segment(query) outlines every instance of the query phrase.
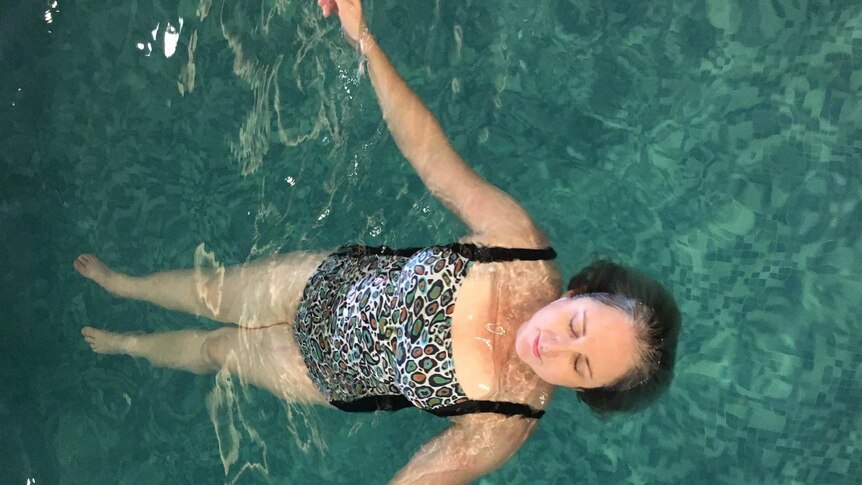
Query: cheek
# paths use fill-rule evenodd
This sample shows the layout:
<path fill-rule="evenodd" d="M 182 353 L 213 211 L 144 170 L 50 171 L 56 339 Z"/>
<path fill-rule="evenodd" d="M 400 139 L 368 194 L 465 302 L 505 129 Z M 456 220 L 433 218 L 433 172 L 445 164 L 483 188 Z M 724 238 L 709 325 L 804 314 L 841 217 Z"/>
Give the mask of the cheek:
<path fill-rule="evenodd" d="M 541 316 L 539 313 L 535 313 L 530 319 L 526 321 L 519 327 L 518 331 L 518 335 L 524 337 L 531 334 L 535 334 L 541 327 Z"/>
<path fill-rule="evenodd" d="M 537 373 L 547 382 L 557 385 L 573 387 L 576 383 L 567 358 L 563 357 L 556 357 L 552 359 L 547 359 L 542 363 L 541 367 Z"/>
<path fill-rule="evenodd" d="M 552 377 L 558 381 L 562 379 L 564 380 L 569 377 L 567 359 L 565 356 L 557 355 L 552 357 L 549 356 L 542 362 L 541 367 L 542 373 L 549 377 Z"/>
<path fill-rule="evenodd" d="M 547 328 L 554 325 L 553 324 L 559 320 L 560 311 L 552 306 L 550 306 L 542 309 L 535 313 L 528 323 L 529 326 L 539 329 L 543 328 Z"/>

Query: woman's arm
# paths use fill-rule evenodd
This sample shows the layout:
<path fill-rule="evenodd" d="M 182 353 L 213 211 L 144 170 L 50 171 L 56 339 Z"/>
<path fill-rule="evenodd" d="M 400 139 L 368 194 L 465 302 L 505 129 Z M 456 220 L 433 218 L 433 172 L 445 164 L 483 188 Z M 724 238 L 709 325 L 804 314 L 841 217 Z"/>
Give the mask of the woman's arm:
<path fill-rule="evenodd" d="M 371 80 L 387 125 L 400 150 L 432 193 L 476 234 L 487 236 L 508 235 L 508 239 L 520 239 L 512 242 L 528 245 L 545 245 L 544 236 L 521 206 L 512 198 L 486 181 L 469 167 L 454 150 L 434 116 L 398 74 L 365 25 L 359 0 L 335 0 L 336 9 L 325 7 L 332 2 L 322 1 L 321 6 L 326 14 L 334 10 L 339 15 L 345 35 L 353 43 L 358 43 L 362 52 L 366 57 Z"/>
<path fill-rule="evenodd" d="M 506 417 L 490 414 L 474 414 L 456 418 L 453 425 L 425 444 L 391 481 L 389 485 L 423 484 L 444 485 L 468 483 L 499 468 L 513 455 L 526 439 L 536 424 L 536 420 L 526 420 L 519 417 Z"/>

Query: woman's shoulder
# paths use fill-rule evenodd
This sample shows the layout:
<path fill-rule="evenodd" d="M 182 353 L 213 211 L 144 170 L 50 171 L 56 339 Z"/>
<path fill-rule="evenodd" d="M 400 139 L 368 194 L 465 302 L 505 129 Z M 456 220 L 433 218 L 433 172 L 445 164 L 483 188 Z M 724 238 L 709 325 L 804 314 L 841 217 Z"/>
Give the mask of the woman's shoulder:
<path fill-rule="evenodd" d="M 522 290 L 531 286 L 535 292 L 536 286 L 552 288 L 552 293 L 559 291 L 561 276 L 558 266 L 553 262 L 557 254 L 553 251 L 546 251 L 552 248 L 549 241 L 543 234 L 529 235 L 501 234 L 473 234 L 461 238 L 458 242 L 462 244 L 472 244 L 485 247 L 544 250 L 538 260 L 519 260 L 491 263 L 486 270 L 496 275 L 499 284 L 502 278 L 508 277 L 517 281 Z M 481 274 L 483 271 L 479 268 L 471 270 Z M 539 299 L 544 299 L 544 295 L 534 294 Z"/>
<path fill-rule="evenodd" d="M 510 232 L 488 233 L 473 233 L 466 235 L 458 240 L 459 243 L 466 244 L 474 244 L 479 246 L 530 249 L 545 249 L 551 247 L 550 241 L 542 231 L 537 229 L 534 231 Z"/>

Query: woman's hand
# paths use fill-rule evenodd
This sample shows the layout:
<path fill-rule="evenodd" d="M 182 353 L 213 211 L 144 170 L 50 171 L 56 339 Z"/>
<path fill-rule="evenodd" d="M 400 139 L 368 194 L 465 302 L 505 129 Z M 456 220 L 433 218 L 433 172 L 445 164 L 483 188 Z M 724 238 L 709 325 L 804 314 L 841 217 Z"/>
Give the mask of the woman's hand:
<path fill-rule="evenodd" d="M 318 0 L 317 2 L 322 11 L 323 17 L 327 18 L 333 13 L 338 13 L 338 9 L 335 0 Z"/>
<path fill-rule="evenodd" d="M 361 4 L 360 0 L 318 0 L 318 4 L 322 11 L 323 16 L 327 17 L 335 12 L 339 17 L 344 35 L 348 41 L 354 46 L 360 43 L 363 37 L 369 34 L 363 17 Z"/>

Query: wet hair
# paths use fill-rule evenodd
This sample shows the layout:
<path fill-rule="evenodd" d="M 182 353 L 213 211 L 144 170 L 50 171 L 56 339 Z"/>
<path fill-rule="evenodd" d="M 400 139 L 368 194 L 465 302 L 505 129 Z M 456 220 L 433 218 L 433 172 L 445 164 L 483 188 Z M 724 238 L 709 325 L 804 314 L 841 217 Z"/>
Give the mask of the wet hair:
<path fill-rule="evenodd" d="M 571 279 L 568 286 L 574 297 L 590 297 L 606 305 L 619 309 L 631 318 L 638 343 L 636 363 L 628 372 L 616 381 L 604 387 L 585 389 L 578 392 L 578 397 L 594 411 L 600 414 L 622 411 L 633 411 L 644 407 L 654 401 L 668 386 L 672 378 L 676 349 L 681 321 L 680 312 L 671 294 L 655 280 L 637 271 L 607 260 L 600 260 L 589 265 Z"/>

